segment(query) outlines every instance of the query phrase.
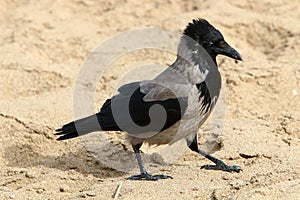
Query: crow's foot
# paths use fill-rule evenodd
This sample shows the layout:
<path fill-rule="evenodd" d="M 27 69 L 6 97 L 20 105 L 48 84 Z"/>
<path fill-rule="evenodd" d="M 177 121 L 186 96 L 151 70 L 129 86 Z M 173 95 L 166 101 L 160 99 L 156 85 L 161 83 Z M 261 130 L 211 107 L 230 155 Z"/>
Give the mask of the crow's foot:
<path fill-rule="evenodd" d="M 130 176 L 128 179 L 129 180 L 147 180 L 156 181 L 160 179 L 169 179 L 167 178 L 174 179 L 170 176 L 161 174 L 155 175 L 151 175 L 147 173 L 142 173 L 142 174 Z"/>
<path fill-rule="evenodd" d="M 216 165 L 211 165 L 209 164 L 201 166 L 201 169 L 212 170 L 220 170 L 228 172 L 236 172 L 238 173 L 243 170 L 239 167 L 240 166 L 234 165 L 230 166 L 226 164 L 222 161 L 221 160 L 217 160 Z"/>

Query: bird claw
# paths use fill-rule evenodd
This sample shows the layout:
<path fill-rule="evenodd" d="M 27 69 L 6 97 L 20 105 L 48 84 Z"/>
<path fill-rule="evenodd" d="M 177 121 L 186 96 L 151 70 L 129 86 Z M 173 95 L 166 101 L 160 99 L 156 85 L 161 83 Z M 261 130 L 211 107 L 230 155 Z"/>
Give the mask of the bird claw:
<path fill-rule="evenodd" d="M 242 171 L 241 167 L 236 165 L 231 165 L 233 166 L 228 165 L 223 162 L 219 160 L 218 161 L 216 165 L 211 165 L 209 164 L 201 166 L 201 169 L 212 170 L 220 170 L 228 172 L 235 172 L 240 173 L 238 172 Z"/>
<path fill-rule="evenodd" d="M 142 174 L 130 176 L 128 179 L 129 180 L 147 180 L 156 181 L 160 179 L 169 179 L 167 178 L 173 179 L 173 177 L 166 175 L 163 174 L 153 175 L 146 173 L 142 173 Z"/>

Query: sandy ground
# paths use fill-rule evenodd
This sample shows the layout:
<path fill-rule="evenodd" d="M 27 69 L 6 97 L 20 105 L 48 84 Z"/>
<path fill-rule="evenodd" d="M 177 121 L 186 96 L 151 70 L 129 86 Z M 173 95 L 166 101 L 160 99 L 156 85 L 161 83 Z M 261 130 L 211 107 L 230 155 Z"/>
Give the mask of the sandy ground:
<path fill-rule="evenodd" d="M 0 144 L 0 165 L 1 169 L 0 182 L 0 199 L 105 199 L 113 198 L 115 191 L 121 183 L 118 199 L 263 199 L 300 199 L 300 105 L 299 101 L 300 83 L 300 4 L 293 0 L 263 0 L 259 1 L 245 0 L 228 2 L 223 0 L 145 2 L 129 0 L 111 1 L 49 1 L 34 1 L 26 0 L 16 1 L 0 0 L 0 6 Z M 213 154 L 230 164 L 239 164 L 244 170 L 238 174 L 215 171 L 205 171 L 200 169 L 201 165 L 210 163 L 188 150 L 172 164 L 162 168 L 162 172 L 173 176 L 174 180 L 161 180 L 157 182 L 135 181 L 125 180 L 131 173 L 119 172 L 103 165 L 89 153 L 82 140 L 78 139 L 57 143 L 53 134 L 55 129 L 74 118 L 73 111 L 73 86 L 83 61 L 96 45 L 118 33 L 128 30 L 144 27 L 160 27 L 181 32 L 188 22 L 197 17 L 206 18 L 223 33 L 228 42 L 242 54 L 244 62 L 235 63 L 233 60 L 220 56 L 218 60 L 226 94 L 226 116 L 222 133 L 223 141 L 221 150 Z M 107 77 L 101 81 L 102 88 L 98 90 L 99 98 L 98 106 L 113 92 L 112 83 L 123 70 L 141 56 L 133 55 L 120 60 Z M 159 52 L 141 52 L 142 58 L 156 59 L 160 61 L 167 59 L 164 64 L 169 64 L 175 59 L 174 55 L 164 55 Z"/>

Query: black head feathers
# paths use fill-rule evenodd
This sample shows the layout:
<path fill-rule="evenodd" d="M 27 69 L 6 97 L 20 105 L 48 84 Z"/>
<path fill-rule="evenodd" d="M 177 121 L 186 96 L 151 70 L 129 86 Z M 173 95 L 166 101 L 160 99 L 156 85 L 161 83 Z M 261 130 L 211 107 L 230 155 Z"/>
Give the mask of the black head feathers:
<path fill-rule="evenodd" d="M 202 19 L 195 19 L 190 23 L 188 24 L 183 33 L 182 39 L 186 42 L 187 46 L 194 52 L 199 48 L 199 44 L 203 47 L 215 62 L 216 62 L 216 56 L 220 54 L 224 55 L 237 60 L 242 60 L 242 58 L 239 53 L 228 44 L 224 39 L 224 38 L 221 33 L 208 22 L 206 20 Z"/>
<path fill-rule="evenodd" d="M 206 42 L 220 40 L 224 39 L 223 38 L 222 34 L 216 29 L 207 21 L 204 19 L 202 19 L 198 18 L 200 19 L 195 19 L 190 23 L 187 26 L 183 32 L 183 34 L 189 37 L 202 45 Z"/>

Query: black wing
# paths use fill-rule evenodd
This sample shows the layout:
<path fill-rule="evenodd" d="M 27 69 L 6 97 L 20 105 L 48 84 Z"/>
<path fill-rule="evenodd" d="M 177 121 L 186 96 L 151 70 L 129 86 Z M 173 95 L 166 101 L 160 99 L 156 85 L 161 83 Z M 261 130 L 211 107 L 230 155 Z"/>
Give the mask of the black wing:
<path fill-rule="evenodd" d="M 132 134 L 136 134 L 144 132 L 156 132 L 164 130 L 168 128 L 180 120 L 185 111 L 187 107 L 187 97 L 172 98 L 162 101 L 144 101 L 145 94 L 140 91 L 140 86 L 130 95 L 124 95 L 120 94 L 106 101 L 97 115 L 100 125 L 103 130 L 120 130 L 125 131 Z M 164 120 L 163 118 L 162 126 L 149 126 L 151 122 L 156 119 L 151 119 L 151 116 L 160 118 L 162 114 L 166 114 Z M 162 113 L 160 109 L 158 110 L 154 110 L 154 113 L 150 116 L 149 112 L 153 105 L 160 106 L 165 111 Z M 131 126 L 133 121 L 135 126 Z M 135 127 L 139 126 L 140 128 Z"/>
<path fill-rule="evenodd" d="M 156 132 L 167 129 L 181 119 L 181 117 L 184 113 L 187 107 L 187 97 L 172 98 L 162 101 L 144 101 L 145 94 L 140 91 L 140 87 L 135 88 L 122 92 L 111 99 L 106 100 L 99 112 L 95 115 L 94 115 L 68 123 L 61 128 L 56 130 L 57 131 L 56 135 L 61 135 L 57 140 L 63 140 L 72 138 L 92 132 L 97 131 L 125 131 L 132 134 L 137 134 L 147 132 Z M 147 126 L 151 123 L 151 119 L 149 115 L 150 108 L 155 105 L 162 106 L 166 115 L 162 126 Z M 153 115 L 154 117 L 162 114 L 159 112 Z M 131 123 L 134 122 L 134 127 Z"/>

